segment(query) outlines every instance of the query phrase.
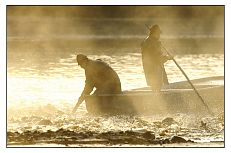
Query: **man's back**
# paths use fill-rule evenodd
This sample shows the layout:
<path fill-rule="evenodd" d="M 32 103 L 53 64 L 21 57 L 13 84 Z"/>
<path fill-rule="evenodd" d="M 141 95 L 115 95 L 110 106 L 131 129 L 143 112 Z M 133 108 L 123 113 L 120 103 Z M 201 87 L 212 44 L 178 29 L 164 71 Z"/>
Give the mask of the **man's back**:
<path fill-rule="evenodd" d="M 155 62 L 159 62 L 159 61 L 161 54 L 160 41 L 157 39 L 150 37 L 149 37 L 145 39 L 141 46 L 142 52 L 142 54 L 144 62 L 151 62 L 151 63 Z"/>
<path fill-rule="evenodd" d="M 106 63 L 100 60 L 90 60 L 89 58 L 88 64 L 85 70 L 86 78 L 86 83 L 88 83 L 100 90 L 105 90 L 105 88 L 120 88 L 121 91 L 121 85 L 120 80 L 116 72 Z"/>

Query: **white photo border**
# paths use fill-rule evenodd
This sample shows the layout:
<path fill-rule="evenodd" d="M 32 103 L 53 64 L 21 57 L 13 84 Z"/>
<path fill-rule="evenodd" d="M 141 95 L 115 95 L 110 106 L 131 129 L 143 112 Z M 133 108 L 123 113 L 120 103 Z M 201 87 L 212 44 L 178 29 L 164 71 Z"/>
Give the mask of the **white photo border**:
<path fill-rule="evenodd" d="M 65 152 L 65 153 L 74 152 L 94 152 L 105 153 L 109 151 L 112 152 L 119 152 L 123 153 L 132 152 L 159 152 L 157 153 L 168 152 L 195 152 L 199 153 L 210 152 L 210 153 L 217 152 L 227 153 L 231 151 L 230 128 L 231 130 L 230 123 L 230 97 L 229 93 L 230 87 L 230 81 L 229 77 L 230 72 L 229 63 L 231 49 L 230 42 L 231 32 L 230 34 L 231 4 L 228 0 L 211 0 L 207 2 L 200 0 L 187 0 L 189 1 L 181 0 L 155 0 L 129 1 L 119 0 L 115 1 L 91 0 L 78 0 L 80 1 L 72 0 L 39 0 L 35 1 L 25 0 L 0 0 L 0 35 L 1 33 L 0 42 L 0 85 L 1 89 L 0 104 L 0 113 L 1 111 L 0 119 L 2 127 L 0 129 L 0 134 L 2 137 L 0 141 L 0 152 L 5 153 L 10 153 L 15 152 L 19 153 L 48 152 L 54 151 L 58 153 Z M 6 9 L 7 5 L 224 5 L 225 7 L 225 130 L 225 148 L 6 148 L 6 101 L 7 88 L 6 83 L 7 63 L 6 38 Z"/>

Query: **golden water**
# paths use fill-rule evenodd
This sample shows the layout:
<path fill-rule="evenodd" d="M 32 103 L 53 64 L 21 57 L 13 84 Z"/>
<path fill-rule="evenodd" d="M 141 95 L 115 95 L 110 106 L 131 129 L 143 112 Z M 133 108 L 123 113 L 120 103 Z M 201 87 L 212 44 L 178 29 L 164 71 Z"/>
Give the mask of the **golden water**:
<path fill-rule="evenodd" d="M 163 45 L 173 54 L 176 60 L 191 80 L 192 79 L 214 76 L 224 76 L 224 17 L 200 18 L 178 18 L 177 16 L 170 18 L 152 18 L 142 18 L 134 16 L 133 18 L 78 18 L 77 15 L 61 17 L 57 16 L 55 18 L 45 15 L 43 17 L 29 16 L 29 12 L 24 13 L 23 16 L 9 13 L 7 21 L 7 120 L 8 144 L 25 145 L 31 145 L 42 144 L 46 146 L 50 146 L 50 140 L 60 140 L 58 135 L 55 139 L 48 136 L 55 130 L 55 134 L 62 134 L 61 139 L 67 139 L 64 130 L 68 130 L 73 131 L 78 134 L 79 140 L 85 140 L 80 136 L 83 134 L 95 133 L 97 135 L 104 134 L 104 132 L 111 132 L 111 138 L 117 131 L 134 131 L 138 133 L 142 133 L 146 131 L 152 132 L 157 138 L 167 138 L 176 135 L 198 142 L 209 142 L 208 147 L 221 140 L 221 146 L 224 146 L 224 119 L 223 110 L 213 116 L 206 116 L 203 114 L 194 114 L 184 113 L 168 114 L 168 113 L 145 116 L 126 116 L 122 115 L 112 116 L 94 116 L 87 114 L 84 103 L 80 106 L 75 115 L 70 114 L 84 86 L 85 77 L 84 70 L 79 67 L 75 60 L 76 53 L 83 53 L 94 59 L 100 58 L 112 66 L 120 77 L 123 90 L 127 90 L 146 86 L 146 83 L 143 71 L 140 50 L 140 44 L 147 35 L 148 31 L 145 26 L 148 22 L 149 26 L 155 22 L 161 26 L 163 32 L 161 37 Z M 174 82 L 186 80 L 180 71 L 172 61 L 168 61 L 165 65 L 168 76 L 170 82 Z M 170 124 L 164 124 L 165 118 L 171 118 L 175 121 Z M 24 136 L 31 136 L 29 143 Z M 75 145 L 80 146 L 74 138 Z M 36 135 L 39 140 L 34 140 Z M 188 146 L 195 146 L 194 143 Z M 29 9 L 32 13 L 34 9 Z"/>
<path fill-rule="evenodd" d="M 191 114 L 169 114 L 165 111 L 165 115 L 141 116 L 94 116 L 88 115 L 84 103 L 80 107 L 75 115 L 69 115 L 83 89 L 85 77 L 84 72 L 75 62 L 75 54 L 71 53 L 64 58 L 57 59 L 56 62 L 44 63 L 42 66 L 47 67 L 43 69 L 38 69 L 41 65 L 37 63 L 25 63 L 26 59 L 21 59 L 20 64 L 15 65 L 9 65 L 8 69 L 7 86 L 7 116 L 8 122 L 7 127 L 7 131 L 17 131 L 19 132 L 36 130 L 45 132 L 49 130 L 55 131 L 61 129 L 67 129 L 79 132 L 81 131 L 86 132 L 92 131 L 100 133 L 108 131 L 125 131 L 133 129 L 135 131 L 145 130 L 152 131 L 158 135 L 164 131 L 169 131 L 165 136 L 169 136 L 177 134 L 189 139 L 200 142 L 215 141 L 224 141 L 223 128 L 224 130 L 222 111 L 214 117 L 209 117 Z M 117 72 L 121 80 L 123 90 L 127 90 L 146 86 L 144 75 L 141 63 L 141 57 L 140 53 L 128 53 L 109 55 L 88 55 L 92 59 L 100 58 L 110 64 Z M 224 56 L 221 54 L 203 54 L 199 55 L 179 55 L 174 57 L 184 70 L 190 79 L 194 79 L 198 78 L 223 75 L 224 73 Z M 173 62 L 169 61 L 166 64 L 166 69 L 170 82 L 186 80 Z M 157 127 L 157 122 L 160 122 L 167 117 L 171 117 L 179 124 L 173 124 L 169 126 Z M 206 130 L 201 126 L 201 120 L 207 124 Z M 45 119 L 51 121 L 53 124 L 40 122 Z M 25 66 L 22 67 L 17 66 L 21 64 Z"/>

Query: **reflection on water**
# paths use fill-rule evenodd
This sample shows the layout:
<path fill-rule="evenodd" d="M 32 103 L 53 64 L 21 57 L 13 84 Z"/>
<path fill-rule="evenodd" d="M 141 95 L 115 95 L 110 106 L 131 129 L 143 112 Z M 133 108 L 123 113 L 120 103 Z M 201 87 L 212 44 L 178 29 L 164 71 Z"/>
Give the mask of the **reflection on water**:
<path fill-rule="evenodd" d="M 70 55 L 65 58 L 61 57 L 55 61 L 50 57 L 43 58 L 42 61 L 36 62 L 33 61 L 34 57 L 29 57 L 33 60 L 25 59 L 24 60 L 18 59 L 18 64 L 9 64 L 8 69 L 8 98 L 8 105 L 10 106 L 21 103 L 27 104 L 52 103 L 56 104 L 62 102 L 69 103 L 73 103 L 82 91 L 85 79 L 84 70 L 77 65 L 75 58 L 76 54 L 70 53 Z M 140 53 L 124 53 L 123 55 L 115 53 L 114 55 L 89 55 L 89 57 L 95 59 L 100 58 L 110 64 L 118 74 L 121 80 L 123 90 L 125 90 L 142 87 L 146 86 L 142 65 Z M 200 55 L 180 55 L 175 57 L 178 63 L 183 69 L 189 77 L 191 79 L 213 76 L 224 75 L 224 56 L 221 54 L 202 54 Z M 170 82 L 175 82 L 185 80 L 185 79 L 181 72 L 173 62 L 169 61 L 165 64 L 168 77 Z M 50 60 L 54 62 L 47 62 Z"/>

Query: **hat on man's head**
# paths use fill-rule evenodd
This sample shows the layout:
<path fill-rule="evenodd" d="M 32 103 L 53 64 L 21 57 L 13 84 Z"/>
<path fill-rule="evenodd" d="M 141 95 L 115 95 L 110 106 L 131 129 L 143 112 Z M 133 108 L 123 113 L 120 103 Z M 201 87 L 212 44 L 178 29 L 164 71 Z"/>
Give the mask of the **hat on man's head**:
<path fill-rule="evenodd" d="M 160 32 L 161 34 L 161 31 L 159 25 L 153 25 L 150 29 L 151 32 Z"/>
<path fill-rule="evenodd" d="M 83 62 L 84 61 L 88 60 L 87 56 L 82 54 L 78 54 L 76 58 L 78 63 L 79 64 Z"/>

